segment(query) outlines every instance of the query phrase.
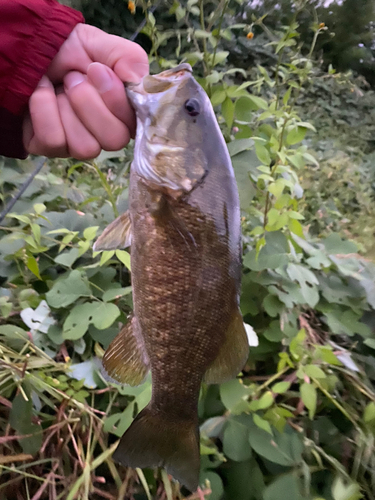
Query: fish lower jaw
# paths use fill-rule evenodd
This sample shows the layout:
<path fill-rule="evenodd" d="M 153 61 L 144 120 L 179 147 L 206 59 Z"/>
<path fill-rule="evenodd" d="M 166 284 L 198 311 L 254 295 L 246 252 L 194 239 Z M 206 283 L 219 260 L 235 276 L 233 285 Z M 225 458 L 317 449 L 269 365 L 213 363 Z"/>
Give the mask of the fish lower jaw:
<path fill-rule="evenodd" d="M 165 142 L 153 142 L 152 140 L 148 140 L 147 143 L 147 149 L 155 156 L 161 153 L 166 154 L 171 154 L 183 151 L 186 148 L 176 145 Z"/>

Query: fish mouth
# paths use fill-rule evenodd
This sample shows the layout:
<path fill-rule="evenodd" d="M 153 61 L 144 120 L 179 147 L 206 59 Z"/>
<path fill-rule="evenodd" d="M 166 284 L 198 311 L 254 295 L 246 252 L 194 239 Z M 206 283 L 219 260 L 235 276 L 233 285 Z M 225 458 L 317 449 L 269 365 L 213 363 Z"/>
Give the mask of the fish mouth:
<path fill-rule="evenodd" d="M 128 97 L 135 109 L 143 102 L 145 98 L 151 94 L 158 95 L 174 87 L 179 87 L 182 82 L 192 77 L 192 67 L 187 63 L 183 63 L 174 68 L 166 70 L 156 75 L 146 75 L 140 83 L 125 82 L 125 89 Z"/>

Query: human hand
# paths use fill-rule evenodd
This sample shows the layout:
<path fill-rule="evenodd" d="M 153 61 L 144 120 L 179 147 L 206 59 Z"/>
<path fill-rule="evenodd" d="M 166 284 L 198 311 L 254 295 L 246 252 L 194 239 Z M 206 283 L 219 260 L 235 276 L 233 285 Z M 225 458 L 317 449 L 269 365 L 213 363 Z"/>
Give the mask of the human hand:
<path fill-rule="evenodd" d="M 31 97 L 29 103 L 29 115 L 25 118 L 23 127 L 24 147 L 29 153 L 54 157 L 67 157 L 72 156 L 79 159 L 87 159 L 96 157 L 102 149 L 115 150 L 123 148 L 135 133 L 135 117 L 126 95 L 123 83 L 127 81 L 138 82 L 148 71 L 148 61 L 146 52 L 138 45 L 130 41 L 104 32 L 93 26 L 78 24 L 64 43 Z M 54 85 L 58 88 L 56 93 Z"/>

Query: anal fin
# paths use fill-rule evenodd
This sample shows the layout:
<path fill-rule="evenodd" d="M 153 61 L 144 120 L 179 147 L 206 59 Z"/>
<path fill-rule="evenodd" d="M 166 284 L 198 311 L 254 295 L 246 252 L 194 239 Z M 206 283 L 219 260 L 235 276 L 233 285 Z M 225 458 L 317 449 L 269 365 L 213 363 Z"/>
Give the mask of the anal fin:
<path fill-rule="evenodd" d="M 129 213 L 127 210 L 126 212 L 118 217 L 110 224 L 106 228 L 100 236 L 96 241 L 93 247 L 94 251 L 122 249 L 131 246 L 131 223 Z"/>
<path fill-rule="evenodd" d="M 205 374 L 203 381 L 208 384 L 217 384 L 222 383 L 235 377 L 243 368 L 247 360 L 249 353 L 249 344 L 242 316 L 238 308 L 237 308 L 234 314 L 231 322 L 226 332 L 224 342 L 220 349 L 219 353 L 214 362 L 210 365 Z"/>
<path fill-rule="evenodd" d="M 149 369 L 149 360 L 144 346 L 138 321 L 134 315 L 111 343 L 105 353 L 102 362 L 105 374 L 119 383 L 134 386 L 140 385 L 147 376 Z"/>

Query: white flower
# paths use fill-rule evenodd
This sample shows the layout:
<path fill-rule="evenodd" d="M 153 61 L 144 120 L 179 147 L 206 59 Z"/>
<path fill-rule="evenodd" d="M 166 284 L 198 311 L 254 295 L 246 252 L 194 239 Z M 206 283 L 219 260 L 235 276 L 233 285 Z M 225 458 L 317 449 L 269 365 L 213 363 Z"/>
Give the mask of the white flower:
<path fill-rule="evenodd" d="M 259 345 L 259 340 L 257 335 L 251 325 L 244 323 L 245 328 L 249 344 L 251 346 L 255 347 Z"/>

